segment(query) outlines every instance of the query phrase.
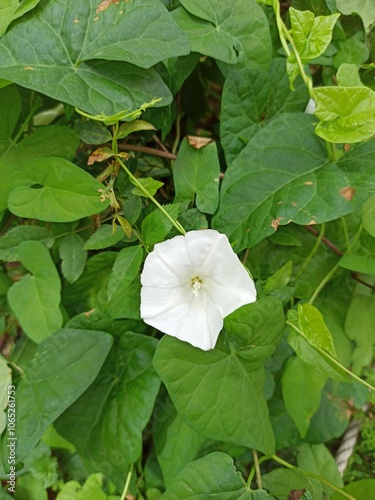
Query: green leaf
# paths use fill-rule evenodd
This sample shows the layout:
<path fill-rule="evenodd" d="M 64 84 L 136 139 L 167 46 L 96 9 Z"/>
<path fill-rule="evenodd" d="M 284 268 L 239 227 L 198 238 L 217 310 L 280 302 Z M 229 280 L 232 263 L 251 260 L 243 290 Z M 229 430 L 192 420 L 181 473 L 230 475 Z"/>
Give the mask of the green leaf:
<path fill-rule="evenodd" d="M 87 216 L 102 212 L 109 204 L 108 200 L 101 202 L 98 190 L 104 187 L 89 174 L 75 165 L 61 158 L 47 158 L 32 161 L 13 176 L 13 187 L 8 200 L 8 207 L 11 212 L 20 217 L 31 218 L 52 222 L 71 222 Z"/>
<path fill-rule="evenodd" d="M 0 259 L 9 262 L 20 260 L 19 253 L 19 245 L 24 241 L 36 240 L 44 244 L 47 248 L 51 248 L 53 246 L 55 239 L 51 232 L 44 228 L 45 227 L 21 225 L 10 229 L 5 235 L 0 238 Z"/>
<path fill-rule="evenodd" d="M 278 271 L 268 278 L 264 286 L 263 290 L 265 293 L 269 293 L 279 289 L 287 286 L 289 282 L 290 278 L 292 274 L 292 268 L 294 262 L 290 261 L 282 267 Z"/>
<path fill-rule="evenodd" d="M 272 59 L 268 72 L 256 67 L 247 67 L 237 70 L 231 70 L 226 78 L 223 90 L 220 128 L 222 145 L 224 149 L 227 162 L 231 163 L 244 147 L 249 140 L 272 118 L 283 112 L 304 112 L 308 99 L 308 93 L 306 87 L 300 78 L 296 82 L 294 92 L 291 91 L 284 59 Z"/>
<path fill-rule="evenodd" d="M 8 405 L 8 401 L 15 401 L 10 398 L 12 395 L 11 391 L 12 389 L 11 385 L 12 381 L 12 373 L 11 369 L 7 366 L 7 360 L 0 354 L 0 435 L 6 427 L 8 421 L 7 419 L 7 415 L 4 411 Z"/>
<path fill-rule="evenodd" d="M 219 202 L 219 189 L 220 167 L 216 144 L 210 143 L 198 149 L 190 145 L 188 139 L 184 139 L 180 147 L 174 166 L 173 172 L 175 185 L 176 195 L 175 201 L 178 202 L 188 201 L 195 202 L 197 207 L 200 212 L 214 214 Z"/>
<path fill-rule="evenodd" d="M 107 290 L 108 301 L 111 301 L 114 297 L 128 288 L 128 287 L 137 275 L 143 259 L 143 250 L 141 246 L 132 246 L 122 249 L 117 255 L 109 280 Z"/>
<path fill-rule="evenodd" d="M 372 196 L 366 200 L 362 206 L 362 222 L 365 229 L 371 236 L 375 238 L 375 196 Z"/>
<path fill-rule="evenodd" d="M 142 237 L 146 245 L 153 245 L 164 240 L 172 228 L 173 226 L 172 222 L 167 218 L 163 212 L 162 212 L 157 208 L 152 212 L 146 216 L 142 223 Z M 179 213 L 179 204 L 163 205 L 163 207 L 170 216 L 175 220 L 177 220 Z"/>
<path fill-rule="evenodd" d="M 0 9 L 0 38 L 4 35 L 10 23 L 32 9 L 38 4 L 40 0 L 24 0 L 20 2 L 19 0 L 3 0 Z"/>
<path fill-rule="evenodd" d="M 265 453 L 271 453 L 274 448 L 273 432 L 268 419 L 268 412 L 263 393 L 264 379 L 263 363 L 272 353 L 284 329 L 284 317 L 280 301 L 274 298 L 265 298 L 253 304 L 240 308 L 225 319 L 225 328 L 228 335 L 221 334 L 215 349 L 204 352 L 172 337 L 166 336 L 160 341 L 155 355 L 154 364 L 167 388 L 171 398 L 181 418 L 194 429 L 203 435 L 212 439 L 234 443 L 258 449 Z M 230 408 L 231 414 L 230 418 L 218 408 Z"/>
<path fill-rule="evenodd" d="M 138 178 L 137 180 L 142 186 L 149 194 L 149 195 L 154 196 L 160 187 L 164 185 L 164 183 L 159 181 L 157 181 L 150 177 L 146 177 L 148 178 Z M 140 187 L 139 188 L 136 184 L 136 187 L 132 189 L 132 193 L 137 196 L 147 197 Z"/>
<path fill-rule="evenodd" d="M 94 115 L 103 113 L 109 116 L 125 109 L 135 109 L 154 96 L 164 98 L 159 107 L 168 104 L 171 99 L 170 92 L 154 69 L 145 70 L 167 57 L 180 56 L 189 52 L 188 41 L 162 3 L 151 0 L 130 0 L 126 3 L 111 4 L 106 8 L 99 9 L 97 0 L 83 0 L 78 3 L 71 0 L 64 0 L 56 4 L 42 0 L 32 14 L 21 20 L 0 40 L 0 64 L 2 76 L 19 84 L 38 91 L 60 101 L 68 103 Z M 25 51 L 24 38 L 25 30 L 28 34 L 29 49 Z M 50 41 L 47 51 L 44 40 Z"/>
<path fill-rule="evenodd" d="M 298 447 L 298 455 L 297 457 L 298 467 L 322 477 L 332 484 L 338 487 L 343 487 L 343 482 L 336 465 L 334 458 L 324 444 L 310 445 L 306 443 L 301 443 Z M 322 498 L 329 497 L 333 492 L 333 490 L 316 479 L 310 479 L 314 486 L 315 494 L 315 498 Z"/>
<path fill-rule="evenodd" d="M 369 492 L 374 491 L 375 487 L 375 479 L 365 479 L 356 481 L 341 488 L 348 494 L 355 497 L 358 500 L 369 500 Z M 334 500 L 344 500 L 348 498 L 337 492 L 334 492 L 329 499 Z"/>
<path fill-rule="evenodd" d="M 56 423 L 56 428 L 59 433 L 75 445 L 89 470 L 100 470 L 108 477 L 123 487 L 124 471 L 141 456 L 142 444 L 142 432 L 150 418 L 160 384 L 160 380 L 151 364 L 158 340 L 139 334 L 121 331 L 120 335 L 116 335 L 113 347 L 97 378 L 81 397 L 60 416 Z"/>
<path fill-rule="evenodd" d="M 27 270 L 33 273 L 26 275 L 18 282 L 11 287 L 8 293 L 8 301 L 26 334 L 34 341 L 38 343 L 56 331 L 62 326 L 63 320 L 59 306 L 61 285 L 59 276 L 55 266 L 47 248 L 40 241 L 25 241 L 20 244 L 19 249 L 19 256 L 20 260 Z"/>
<path fill-rule="evenodd" d="M 17 462 L 21 462 L 35 446 L 49 425 L 86 390 L 94 380 L 111 347 L 112 337 L 104 332 L 68 329 L 62 329 L 47 339 L 38 346 L 36 354 L 16 390 L 17 406 L 16 424 L 17 434 Z M 8 451 L 3 437 L 3 457 L 7 457 Z"/>
<path fill-rule="evenodd" d="M 114 233 L 112 224 L 104 224 L 99 228 L 95 232 L 84 245 L 84 250 L 95 250 L 102 249 L 110 247 L 114 245 L 125 238 L 125 233 L 121 227 L 117 227 L 116 231 Z"/>
<path fill-rule="evenodd" d="M 375 92 L 367 87 L 326 87 L 314 89 L 314 93 L 317 105 L 315 115 L 320 121 L 315 130 L 317 135 L 327 141 L 335 143 L 353 143 L 363 141 L 374 135 L 375 127 Z"/>
<path fill-rule="evenodd" d="M 334 164 L 328 162 L 325 145 L 314 133 L 311 124 L 312 117 L 302 114 L 291 114 L 285 113 L 268 123 L 252 138 L 244 149 L 228 167 L 222 185 L 219 209 L 213 219 L 213 227 L 219 231 L 227 234 L 236 251 L 251 247 L 264 238 L 274 233 L 278 226 L 293 222 L 299 224 L 320 223 L 329 221 L 351 212 L 360 207 L 363 202 L 375 189 L 373 182 L 375 171 L 375 140 L 371 140 L 352 148 Z"/>
<path fill-rule="evenodd" d="M 375 343 L 375 296 L 355 295 L 352 299 L 345 320 L 345 332 L 349 339 L 355 343 L 355 347 L 351 357 L 352 365 L 352 371 L 357 375 L 361 373 L 362 368 L 370 364 L 373 358 L 373 347 Z"/>
<path fill-rule="evenodd" d="M 282 392 L 286 409 L 296 425 L 302 438 L 305 436 L 310 424 L 310 420 L 319 407 L 321 398 L 321 392 L 326 381 L 326 376 L 323 375 L 310 365 L 303 362 L 297 357 L 292 357 L 286 364 L 283 369 L 281 382 L 282 384 Z"/>
<path fill-rule="evenodd" d="M 369 33 L 373 24 L 375 23 L 375 4 L 370 0 L 336 0 L 337 9 L 343 14 L 346 15 L 356 14 L 360 16 L 363 22 L 364 27 L 367 33 Z"/>
<path fill-rule="evenodd" d="M 363 41 L 363 35 L 361 31 L 359 31 L 351 37 L 344 40 L 338 41 L 336 43 L 337 52 L 334 55 L 332 64 L 334 68 L 339 68 L 343 64 L 353 64 L 357 66 L 365 63 L 368 59 L 370 54 L 368 48 Z"/>
<path fill-rule="evenodd" d="M 100 122 L 92 120 L 78 121 L 75 124 L 75 130 L 83 142 L 90 144 L 103 144 L 112 140 L 112 135 L 108 129 Z"/>
<path fill-rule="evenodd" d="M 188 36 L 192 52 L 197 52 L 214 58 L 230 65 L 237 63 L 244 66 L 256 64 L 265 68 L 271 58 L 271 48 L 268 22 L 261 8 L 254 2 L 248 2 L 244 0 L 237 0 L 230 5 L 224 0 L 207 0 L 203 2 L 196 0 L 181 0 L 182 7 L 174 11 L 173 16 L 182 29 Z"/>
<path fill-rule="evenodd" d="M 325 351 L 334 358 L 338 358 L 337 357 L 333 342 L 332 337 L 325 323 L 322 315 L 319 310 L 309 303 L 298 304 L 298 322 L 300 330 L 309 344 Z"/>
<path fill-rule="evenodd" d="M 275 469 L 266 474 L 262 475 L 262 485 L 273 495 L 277 498 L 287 498 L 291 492 L 291 490 L 306 490 L 313 493 L 314 489 L 308 477 L 304 474 L 295 469 L 291 469 L 279 468 L 280 469 Z"/>
<path fill-rule="evenodd" d="M 183 469 L 174 482 L 163 495 L 163 500 L 174 500 L 194 498 L 198 499 L 209 498 L 213 500 L 233 500 L 233 498 L 240 500 L 263 500 L 271 497 L 263 490 L 251 491 L 241 476 L 236 470 L 231 457 L 223 453 L 218 452 L 214 452 L 189 464 Z"/>
<path fill-rule="evenodd" d="M 118 132 L 118 139 L 124 138 L 134 132 L 146 130 L 155 130 L 155 127 L 150 123 L 143 120 L 133 120 L 132 122 L 126 123 L 121 124 L 121 125 Z"/>
<path fill-rule="evenodd" d="M 346 254 L 341 257 L 338 263 L 342 268 L 361 273 L 366 274 L 375 275 L 375 259 L 369 256 L 365 256 L 352 254 Z"/>
<path fill-rule="evenodd" d="M 337 82 L 340 87 L 359 87 L 363 86 L 359 75 L 357 66 L 354 64 L 344 64 L 346 63 L 340 65 L 336 75 Z"/>
<path fill-rule="evenodd" d="M 166 488 L 170 486 L 184 467 L 196 458 L 201 446 L 208 440 L 184 422 L 176 412 L 171 401 L 168 398 L 167 402 L 163 402 L 163 417 L 160 416 L 156 426 L 153 438 L 158 462 L 162 471 Z"/>
<path fill-rule="evenodd" d="M 108 495 L 104 490 L 104 477 L 102 473 L 90 474 L 82 486 L 79 481 L 74 480 L 64 483 L 55 500 L 120 500 L 120 496 Z"/>
<path fill-rule="evenodd" d="M 289 11 L 293 40 L 303 63 L 315 58 L 324 53 L 330 42 L 332 37 L 332 32 L 337 20 L 341 14 L 335 14 L 327 16 L 319 16 L 315 17 L 313 13 L 308 11 L 300 11 L 290 7 Z"/>
<path fill-rule="evenodd" d="M 84 241 L 80 235 L 74 233 L 64 237 L 59 248 L 59 251 L 62 262 L 61 268 L 63 274 L 67 280 L 71 283 L 75 282 L 80 277 L 84 270 L 87 258 L 87 252 L 84 248 Z"/>

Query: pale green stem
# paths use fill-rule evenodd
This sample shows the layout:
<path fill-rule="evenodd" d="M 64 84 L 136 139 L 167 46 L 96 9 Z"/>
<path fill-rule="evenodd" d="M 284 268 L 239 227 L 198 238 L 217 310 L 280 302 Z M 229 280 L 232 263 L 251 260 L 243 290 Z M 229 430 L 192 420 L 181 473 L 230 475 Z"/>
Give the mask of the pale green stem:
<path fill-rule="evenodd" d="M 295 277 L 295 279 L 297 279 L 307 266 L 315 254 L 317 250 L 318 249 L 324 235 L 325 229 L 325 224 L 323 223 L 320 230 L 318 237 L 310 253 L 299 270 Z"/>
<path fill-rule="evenodd" d="M 270 458 L 274 460 L 284 466 L 290 469 L 293 469 L 297 471 L 301 472 L 306 475 L 321 482 L 350 500 L 356 500 L 356 498 L 343 491 L 342 489 L 336 486 L 324 479 L 318 475 L 295 466 L 287 462 L 280 458 L 275 455 L 271 455 Z"/>
<path fill-rule="evenodd" d="M 258 456 L 257 452 L 254 448 L 253 450 L 254 466 L 255 467 L 256 475 L 256 481 L 258 488 L 258 489 L 262 489 L 262 483 L 260 470 Z"/>
<path fill-rule="evenodd" d="M 120 500 L 125 500 L 129 486 L 133 470 L 133 468 L 134 464 L 131 464 L 124 488 L 122 495 Z"/>
<path fill-rule="evenodd" d="M 254 465 L 251 470 L 249 476 L 247 480 L 247 484 L 249 488 L 250 487 L 254 476 L 256 471 L 256 465 L 254 461 Z M 270 460 L 270 457 L 266 456 L 262 456 L 264 457 L 258 458 L 258 468 L 261 463 L 267 460 Z"/>
<path fill-rule="evenodd" d="M 313 347 L 319 352 L 330 359 L 330 361 L 341 369 L 346 373 L 352 378 L 358 382 L 365 386 L 372 391 L 375 392 L 375 387 L 363 380 L 341 364 L 341 363 L 331 356 L 331 355 L 321 348 L 315 345 Z M 306 338 L 300 329 L 292 323 L 288 321 L 287 320 L 287 325 L 291 327 L 305 339 L 307 339 Z"/>
<path fill-rule="evenodd" d="M 343 230 L 346 243 L 346 247 L 349 248 L 349 237 L 348 230 L 345 218 L 343 217 L 341 217 L 341 221 L 343 226 Z"/>
<path fill-rule="evenodd" d="M 283 22 L 280 15 L 280 5 L 278 0 L 275 0 L 273 6 L 276 19 L 276 22 L 279 34 L 280 40 L 284 49 L 284 50 L 288 57 L 289 57 L 291 53 L 288 46 L 283 33 Z"/>
<path fill-rule="evenodd" d="M 177 221 L 171 217 L 161 204 L 159 204 L 155 198 L 150 194 L 138 180 L 130 171 L 118 156 L 118 161 L 127 174 L 131 180 L 144 194 L 147 198 L 151 200 L 172 224 L 178 231 L 184 235 L 186 234 L 186 232 L 182 225 Z"/>
<path fill-rule="evenodd" d="M 313 304 L 319 294 L 324 287 L 340 267 L 338 262 L 331 270 L 323 279 L 319 284 L 309 301 L 310 304 Z M 361 233 L 363 228 L 362 224 L 360 224 L 359 228 L 351 243 L 349 244 L 345 253 L 350 253 L 351 249 L 357 241 L 360 236 Z"/>

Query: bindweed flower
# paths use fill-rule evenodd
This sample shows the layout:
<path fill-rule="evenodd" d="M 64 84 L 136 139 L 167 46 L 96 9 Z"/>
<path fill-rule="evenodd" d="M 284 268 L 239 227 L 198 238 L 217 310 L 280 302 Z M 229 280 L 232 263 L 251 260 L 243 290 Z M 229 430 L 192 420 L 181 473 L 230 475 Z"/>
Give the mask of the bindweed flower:
<path fill-rule="evenodd" d="M 185 236 L 179 236 L 155 245 L 154 250 L 147 256 L 141 278 L 142 287 L 141 294 L 141 316 L 146 323 L 165 333 L 187 342 L 200 349 L 207 350 L 214 348 L 223 324 L 223 318 L 241 306 L 256 301 L 256 292 L 254 283 L 234 252 L 227 237 L 214 230 L 189 231 Z"/>
<path fill-rule="evenodd" d="M 311 98 L 310 98 L 305 110 L 305 113 L 308 114 L 314 114 L 316 110 L 316 105 L 315 101 Z"/>

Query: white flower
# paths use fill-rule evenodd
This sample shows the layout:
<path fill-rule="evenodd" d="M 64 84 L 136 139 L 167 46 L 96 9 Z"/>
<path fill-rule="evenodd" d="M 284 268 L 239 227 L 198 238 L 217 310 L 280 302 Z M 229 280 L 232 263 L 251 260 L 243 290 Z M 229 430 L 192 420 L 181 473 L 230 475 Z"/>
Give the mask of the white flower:
<path fill-rule="evenodd" d="M 305 113 L 308 114 L 314 114 L 316 110 L 316 105 L 315 101 L 311 98 L 310 98 L 305 110 Z"/>
<path fill-rule="evenodd" d="M 165 333 L 205 350 L 213 349 L 223 325 L 223 318 L 241 306 L 256 301 L 256 292 L 254 283 L 232 249 L 227 237 L 214 230 L 189 231 L 185 236 L 177 236 L 162 243 L 156 244 L 153 251 L 147 256 L 141 278 L 142 287 L 141 294 L 141 316 L 146 323 Z"/>

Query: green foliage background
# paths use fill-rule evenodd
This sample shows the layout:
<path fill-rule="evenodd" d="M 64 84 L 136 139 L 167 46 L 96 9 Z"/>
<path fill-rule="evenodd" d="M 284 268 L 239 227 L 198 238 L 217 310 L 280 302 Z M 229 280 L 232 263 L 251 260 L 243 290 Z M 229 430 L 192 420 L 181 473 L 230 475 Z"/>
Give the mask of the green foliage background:
<path fill-rule="evenodd" d="M 10 498 L 9 424 L 12 407 L 7 388 L 15 386 L 17 480 L 14 497 L 19 500 L 186 499 L 349 498 L 368 499 L 375 486 L 368 463 L 374 456 L 373 397 L 373 349 L 375 338 L 375 11 L 372 0 L 293 0 L 289 2 L 244 0 L 4 0 L 0 6 L 0 331 L 1 457 L 2 499 Z M 145 255 L 158 243 L 185 231 L 209 228 L 225 233 L 256 282 L 259 300 L 228 315 L 215 349 L 206 352 L 149 328 L 140 318 L 140 274 Z M 359 447 L 343 480 L 333 457 L 351 420 L 365 421 Z M 311 98 L 316 104 L 315 115 L 304 112 Z"/>

